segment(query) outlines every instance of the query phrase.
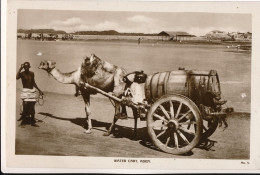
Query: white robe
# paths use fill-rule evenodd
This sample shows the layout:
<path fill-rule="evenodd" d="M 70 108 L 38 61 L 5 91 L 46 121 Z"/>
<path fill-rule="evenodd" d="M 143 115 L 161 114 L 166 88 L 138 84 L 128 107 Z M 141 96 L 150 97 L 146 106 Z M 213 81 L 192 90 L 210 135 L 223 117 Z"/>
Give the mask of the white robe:
<path fill-rule="evenodd" d="M 133 82 L 130 87 L 130 90 L 133 97 L 132 99 L 134 103 L 142 103 L 145 98 L 144 83 L 140 84 L 139 84 L 135 82 Z"/>
<path fill-rule="evenodd" d="M 33 89 L 23 88 L 21 94 L 21 96 L 20 96 L 23 101 L 36 101 L 36 90 L 34 87 Z"/>

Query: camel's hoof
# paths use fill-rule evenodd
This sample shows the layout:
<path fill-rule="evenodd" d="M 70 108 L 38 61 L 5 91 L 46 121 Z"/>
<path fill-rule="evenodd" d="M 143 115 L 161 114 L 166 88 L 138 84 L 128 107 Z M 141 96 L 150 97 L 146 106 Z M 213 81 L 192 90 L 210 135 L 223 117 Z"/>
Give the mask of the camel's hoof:
<path fill-rule="evenodd" d="M 93 132 L 90 130 L 86 130 L 85 133 L 87 134 L 91 134 Z"/>
<path fill-rule="evenodd" d="M 118 119 L 128 119 L 128 118 L 127 114 L 123 113 L 119 113 L 115 115 L 115 118 Z"/>
<path fill-rule="evenodd" d="M 77 97 L 81 95 L 81 93 L 75 93 L 74 96 Z"/>
<path fill-rule="evenodd" d="M 111 134 L 107 132 L 102 135 L 104 136 L 109 136 Z"/>

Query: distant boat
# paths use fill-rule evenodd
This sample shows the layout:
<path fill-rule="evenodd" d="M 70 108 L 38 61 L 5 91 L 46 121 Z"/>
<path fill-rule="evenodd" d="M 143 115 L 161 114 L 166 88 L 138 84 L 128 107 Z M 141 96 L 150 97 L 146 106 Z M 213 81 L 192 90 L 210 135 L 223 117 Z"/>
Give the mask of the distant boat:
<path fill-rule="evenodd" d="M 227 46 L 227 48 L 234 48 L 244 50 L 251 50 L 252 46 L 250 45 L 234 45 L 230 46 Z"/>
<path fill-rule="evenodd" d="M 238 45 L 238 49 L 245 50 L 251 50 L 252 46 L 250 45 Z"/>

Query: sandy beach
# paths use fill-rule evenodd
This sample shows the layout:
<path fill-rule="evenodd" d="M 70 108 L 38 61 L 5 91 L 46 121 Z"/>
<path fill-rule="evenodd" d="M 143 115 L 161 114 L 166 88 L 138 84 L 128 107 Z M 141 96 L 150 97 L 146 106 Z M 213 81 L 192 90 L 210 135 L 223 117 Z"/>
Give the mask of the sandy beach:
<path fill-rule="evenodd" d="M 33 127 L 27 124 L 25 128 L 20 128 L 18 121 L 16 124 L 16 148 L 15 153 L 18 155 L 49 155 L 72 156 L 118 157 L 136 157 L 159 158 L 188 158 L 211 159 L 249 159 L 250 149 L 250 113 L 235 113 L 230 116 L 228 120 L 229 127 L 223 131 L 223 128 L 218 128 L 214 134 L 209 139 L 202 141 L 199 145 L 186 155 L 173 155 L 162 152 L 155 148 L 151 143 L 147 135 L 146 122 L 138 120 L 138 134 L 135 140 L 131 139 L 134 123 L 131 112 L 128 110 L 129 120 L 118 120 L 116 133 L 107 137 L 103 135 L 110 124 L 113 118 L 114 109 L 109 100 L 99 95 L 91 96 L 91 103 L 93 130 L 91 134 L 84 134 L 85 118 L 84 103 L 81 96 L 77 97 L 70 95 L 59 94 L 55 93 L 45 92 L 44 103 L 42 106 L 36 104 L 36 114 L 37 124 L 41 127 Z M 17 100 L 16 114 L 16 118 L 19 119 L 19 109 L 21 100 Z M 16 95 L 19 99 L 19 88 Z"/>

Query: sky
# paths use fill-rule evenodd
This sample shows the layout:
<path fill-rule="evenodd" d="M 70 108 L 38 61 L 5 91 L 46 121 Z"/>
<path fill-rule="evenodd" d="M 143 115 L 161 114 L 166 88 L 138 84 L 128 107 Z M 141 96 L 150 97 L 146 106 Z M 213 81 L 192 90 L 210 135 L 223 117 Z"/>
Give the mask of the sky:
<path fill-rule="evenodd" d="M 172 13 L 156 12 L 121 12 L 113 11 L 115 12 L 107 11 L 85 11 L 41 10 L 18 10 L 18 18 L 17 25 L 18 29 L 48 29 L 63 30 L 67 32 L 84 31 L 92 31 L 115 30 L 119 32 L 148 33 L 158 33 L 162 31 L 184 31 L 194 35 L 201 36 L 213 30 L 220 30 L 228 32 L 252 32 L 252 19 L 250 14 L 206 13 L 183 13 L 185 12 L 178 13 L 170 12 Z"/>

